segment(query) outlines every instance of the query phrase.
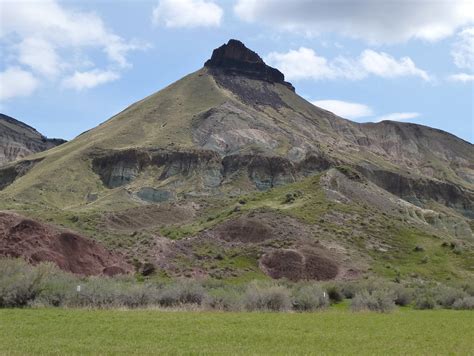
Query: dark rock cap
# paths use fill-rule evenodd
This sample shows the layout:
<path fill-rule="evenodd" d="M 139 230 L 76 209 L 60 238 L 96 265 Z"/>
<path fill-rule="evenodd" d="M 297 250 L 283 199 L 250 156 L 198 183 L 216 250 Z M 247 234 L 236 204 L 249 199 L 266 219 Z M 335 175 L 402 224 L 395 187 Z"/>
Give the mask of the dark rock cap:
<path fill-rule="evenodd" d="M 243 75 L 255 79 L 263 80 L 272 83 L 278 83 L 286 85 L 289 88 L 294 91 L 295 90 L 291 83 L 285 82 L 283 73 L 276 69 L 265 64 L 265 63 L 259 55 L 246 47 L 243 43 L 235 39 L 231 39 L 225 44 L 214 50 L 211 59 L 205 62 L 205 67 L 220 70 L 226 74 L 239 75 Z"/>

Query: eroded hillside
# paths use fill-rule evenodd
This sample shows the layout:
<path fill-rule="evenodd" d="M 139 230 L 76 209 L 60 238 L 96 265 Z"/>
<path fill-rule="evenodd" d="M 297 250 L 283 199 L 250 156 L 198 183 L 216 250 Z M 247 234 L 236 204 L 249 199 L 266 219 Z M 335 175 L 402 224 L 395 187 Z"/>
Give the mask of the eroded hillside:
<path fill-rule="evenodd" d="M 131 106 L 102 124 L 54 150 L 38 154 L 0 168 L 1 207 L 73 228 L 125 254 L 139 268 L 145 263 L 152 263 L 163 276 L 206 276 L 229 279 L 271 278 L 308 279 L 356 278 L 368 274 L 379 274 L 394 278 L 465 278 L 473 275 L 474 161 L 473 145 L 447 133 L 419 125 L 391 122 L 372 124 L 354 123 L 314 106 L 299 96 L 279 71 L 266 65 L 259 56 L 236 40 L 215 50 L 205 67 Z"/>

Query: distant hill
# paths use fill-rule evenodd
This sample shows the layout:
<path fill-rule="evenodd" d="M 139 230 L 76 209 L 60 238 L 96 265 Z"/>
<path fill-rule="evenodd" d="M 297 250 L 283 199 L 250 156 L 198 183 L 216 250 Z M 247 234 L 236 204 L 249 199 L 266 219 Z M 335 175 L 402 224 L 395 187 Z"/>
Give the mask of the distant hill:
<path fill-rule="evenodd" d="M 66 142 L 65 140 L 57 139 L 48 139 L 33 128 L 24 123 L 4 114 L 0 114 L 0 166 L 5 164 L 25 157 L 31 154 L 43 151 L 49 149 Z"/>
<path fill-rule="evenodd" d="M 232 40 L 216 49 L 202 68 L 138 102 L 101 124 L 56 149 L 39 153 L 0 168 L 0 209 L 19 211 L 32 217 L 65 225 L 124 253 L 134 265 L 147 262 L 154 264 L 161 275 L 246 280 L 253 278 L 324 279 L 351 279 L 373 274 L 394 279 L 461 279 L 474 277 L 474 146 L 452 134 L 420 125 L 388 121 L 364 124 L 352 122 L 313 105 L 298 95 L 293 85 L 285 81 L 283 73 L 266 65 L 260 56 L 238 41 Z"/>

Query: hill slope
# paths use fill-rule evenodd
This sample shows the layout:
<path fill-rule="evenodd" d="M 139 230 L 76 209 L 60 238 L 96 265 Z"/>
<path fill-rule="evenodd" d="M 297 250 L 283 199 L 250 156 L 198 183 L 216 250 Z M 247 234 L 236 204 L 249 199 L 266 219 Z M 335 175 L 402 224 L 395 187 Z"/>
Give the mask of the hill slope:
<path fill-rule="evenodd" d="M 472 145 L 450 134 L 420 125 L 391 122 L 372 124 L 354 123 L 314 106 L 296 94 L 294 88 L 279 71 L 266 65 L 259 56 L 236 40 L 216 49 L 204 67 L 135 104 L 67 144 L 0 169 L 0 197 L 4 208 L 27 211 L 30 215 L 72 227 L 126 253 L 137 261 L 152 261 L 166 273 L 174 275 L 208 275 L 221 278 L 248 278 L 263 275 L 292 278 L 352 278 L 368 273 L 409 276 L 411 272 L 430 278 L 459 278 L 472 275 L 474 198 L 474 149 Z M 421 243 L 425 253 L 416 252 L 415 247 Z M 382 269 L 387 260 L 394 269 Z M 429 263 L 420 262 L 426 255 Z"/>
<path fill-rule="evenodd" d="M 64 140 L 56 139 L 48 139 L 42 135 L 33 128 L 4 114 L 0 114 L 0 166 L 12 161 L 23 158 L 33 153 L 41 152 L 66 142 Z"/>

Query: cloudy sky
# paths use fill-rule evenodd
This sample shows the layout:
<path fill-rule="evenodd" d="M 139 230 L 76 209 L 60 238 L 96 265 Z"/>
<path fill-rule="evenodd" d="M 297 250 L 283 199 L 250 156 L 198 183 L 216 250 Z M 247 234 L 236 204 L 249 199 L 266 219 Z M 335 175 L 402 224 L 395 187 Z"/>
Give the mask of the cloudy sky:
<path fill-rule="evenodd" d="M 470 142 L 474 142 L 474 0 L 291 0 L 230 0 L 78 1 L 40 0 L 36 1 L 0 0 L 0 111 L 28 123 L 50 137 L 71 138 L 97 125 L 132 103 L 160 89 L 187 74 L 200 68 L 213 50 L 231 38 L 239 39 L 262 56 L 268 64 L 280 69 L 306 99 L 343 117 L 361 122 L 387 120 L 409 121 L 446 130 Z"/>

